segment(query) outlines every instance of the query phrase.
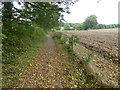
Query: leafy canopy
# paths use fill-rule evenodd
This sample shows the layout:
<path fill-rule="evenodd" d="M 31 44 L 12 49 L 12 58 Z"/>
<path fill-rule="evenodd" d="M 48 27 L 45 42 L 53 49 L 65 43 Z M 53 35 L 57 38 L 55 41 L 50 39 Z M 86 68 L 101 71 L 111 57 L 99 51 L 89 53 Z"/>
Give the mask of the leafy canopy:
<path fill-rule="evenodd" d="M 93 29 L 97 24 L 98 22 L 97 21 L 97 17 L 94 15 L 90 15 L 92 16 L 88 16 L 83 23 L 84 26 L 83 26 L 85 30 L 89 29 Z"/>

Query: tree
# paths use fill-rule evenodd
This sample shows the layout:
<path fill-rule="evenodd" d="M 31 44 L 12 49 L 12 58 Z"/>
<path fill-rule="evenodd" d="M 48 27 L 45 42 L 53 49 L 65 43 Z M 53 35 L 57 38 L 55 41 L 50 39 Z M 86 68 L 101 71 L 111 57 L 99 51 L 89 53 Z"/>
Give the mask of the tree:
<path fill-rule="evenodd" d="M 46 33 L 50 30 L 59 26 L 59 22 L 63 19 L 60 17 L 64 15 L 61 14 L 68 12 L 68 8 L 63 8 L 58 5 L 61 4 L 62 4 L 68 7 L 73 2 L 69 1 L 68 3 L 62 2 L 63 3 L 55 2 L 18 2 L 18 5 L 23 7 L 20 9 L 16 7 L 15 6 L 14 2 L 2 2 L 2 24 L 3 22 L 2 29 L 2 34 L 5 38 L 2 41 L 3 46 L 2 47 L 2 52 L 3 58 L 2 56 L 3 62 L 3 63 L 7 64 L 12 62 L 16 56 L 17 55 L 21 54 L 26 51 L 27 51 L 27 48 L 31 48 L 31 44 L 32 46 L 33 42 L 35 42 L 41 40 L 39 39 L 44 37 L 42 36 L 46 36 L 45 33 Z M 74 0 L 73 1 L 74 3 Z"/>
<path fill-rule="evenodd" d="M 3 3 L 4 7 L 2 11 L 3 17 L 2 15 L 3 28 L 2 26 L 3 30 L 2 32 L 4 33 L 2 34 L 6 33 L 7 35 L 8 31 L 11 32 L 12 30 L 12 19 L 11 21 L 12 17 L 12 6 L 13 6 L 11 2 L 5 2 Z"/>
<path fill-rule="evenodd" d="M 76 23 L 74 26 L 75 29 L 78 30 L 82 30 L 83 28 L 83 24 L 81 23 Z"/>
<path fill-rule="evenodd" d="M 90 15 L 92 16 L 88 16 L 85 20 L 83 24 L 83 26 L 85 30 L 90 29 L 94 29 L 92 28 L 96 27 L 97 23 L 97 17 L 94 15 Z"/>

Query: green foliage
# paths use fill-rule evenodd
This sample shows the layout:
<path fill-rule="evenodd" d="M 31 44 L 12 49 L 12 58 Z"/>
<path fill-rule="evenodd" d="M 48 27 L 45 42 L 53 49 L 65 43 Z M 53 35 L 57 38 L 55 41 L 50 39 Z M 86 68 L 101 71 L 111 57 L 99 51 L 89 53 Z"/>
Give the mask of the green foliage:
<path fill-rule="evenodd" d="M 97 24 L 96 28 L 95 26 L 94 29 L 105 29 L 114 28 L 118 28 L 118 24 L 112 24 L 108 25 L 102 24 Z"/>
<path fill-rule="evenodd" d="M 38 53 L 40 47 L 44 42 L 47 39 L 46 36 L 45 32 L 42 30 L 44 29 L 42 29 L 36 25 L 34 25 L 35 29 L 34 27 L 34 32 L 32 34 L 34 35 L 30 35 L 33 37 L 31 39 L 30 37 L 26 35 L 25 37 L 21 38 L 23 42 L 22 44 L 26 45 L 22 47 L 18 47 L 22 49 L 21 53 L 13 54 L 17 57 L 12 59 L 11 59 L 9 55 L 9 54 L 5 56 L 9 56 L 6 61 L 3 61 L 3 69 L 2 67 L 3 71 L 2 73 L 3 77 L 3 80 L 2 85 L 3 83 L 3 88 L 7 87 L 10 88 L 16 87 L 16 84 L 20 83 L 19 82 L 19 74 L 25 71 L 30 63 L 34 60 Z M 13 50 L 11 49 L 13 48 L 9 47 L 10 50 Z"/>
<path fill-rule="evenodd" d="M 6 35 L 1 33 L 1 35 L 0 36 L 2 37 L 2 41 L 4 39 L 7 39 L 7 36 Z"/>
<path fill-rule="evenodd" d="M 22 10 L 15 7 L 14 6 L 12 2 L 3 2 L 4 6 L 2 10 L 2 22 L 3 24 L 2 29 L 3 47 L 3 63 L 6 64 L 12 64 L 17 55 L 19 55 L 27 51 L 28 48 L 32 47 L 32 43 L 36 41 L 34 40 L 39 40 L 39 36 L 43 37 L 41 36 L 46 35 L 42 33 L 46 33 L 49 31 L 53 28 L 59 25 L 59 20 L 61 13 L 64 10 L 61 8 L 59 8 L 58 4 L 46 2 L 36 2 L 32 3 L 28 2 L 22 3 L 24 5 Z M 19 61 L 15 61 L 16 63 Z M 39 30 L 40 28 L 40 32 Z"/>
<path fill-rule="evenodd" d="M 72 57 L 72 60 L 75 61 L 76 59 L 76 57 L 74 53 L 74 45 L 75 47 L 78 43 L 79 45 L 80 40 L 78 36 L 72 35 L 73 36 L 69 37 L 69 46 L 67 47 L 71 47 L 68 49 L 70 49 Z"/>
<path fill-rule="evenodd" d="M 92 16 L 87 17 L 83 24 L 83 26 L 85 30 L 89 29 L 93 29 L 97 24 L 97 17 L 94 15 L 90 15 Z"/>
<path fill-rule="evenodd" d="M 80 30 L 93 29 L 107 29 L 116 28 L 120 27 L 120 25 L 118 24 L 109 24 L 111 25 L 99 24 L 97 22 L 97 24 L 91 27 L 91 24 L 90 26 L 91 23 L 84 23 L 86 22 L 82 23 L 65 23 L 61 22 L 63 23 L 56 29 L 58 30 L 62 29 L 60 30 Z"/>
<path fill-rule="evenodd" d="M 83 24 L 81 23 L 76 23 L 74 26 L 75 30 L 83 30 Z"/>
<path fill-rule="evenodd" d="M 62 39 L 61 40 L 63 44 L 68 43 L 69 45 L 69 41 L 70 41 L 67 35 L 62 35 Z"/>
<path fill-rule="evenodd" d="M 98 88 L 103 87 L 102 85 L 98 84 L 98 83 L 95 79 L 93 74 L 88 72 L 85 65 L 82 64 L 84 63 L 81 63 L 79 58 L 76 57 L 74 61 L 71 57 L 71 54 L 67 45 L 60 42 L 62 41 L 59 39 L 54 40 L 56 41 L 57 46 L 59 50 L 65 53 L 65 56 L 69 59 L 64 58 L 66 59 L 61 59 L 67 62 L 68 63 L 70 64 L 68 66 L 67 64 L 66 72 L 63 74 L 67 75 L 68 81 L 70 82 L 71 86 L 68 87 L 75 88 Z"/>
<path fill-rule="evenodd" d="M 73 50 L 73 46 L 79 44 L 80 40 L 78 36 L 74 35 L 70 36 L 72 37 L 68 37 L 68 36 L 63 34 L 60 32 L 54 32 L 56 33 L 52 34 L 52 37 L 56 39 L 60 39 L 62 42 L 63 43 L 67 43 L 67 41 L 69 45 Z"/>
<path fill-rule="evenodd" d="M 62 37 L 62 33 L 60 32 L 54 32 L 56 33 L 52 34 L 52 37 L 58 39 L 60 39 Z"/>
<path fill-rule="evenodd" d="M 59 26 L 61 27 L 64 27 L 64 30 L 74 30 L 74 23 L 63 23 Z"/>
<path fill-rule="evenodd" d="M 70 36 L 72 37 L 67 37 L 69 36 L 62 34 L 61 32 L 57 32 L 55 33 L 51 36 L 57 40 L 60 39 L 61 44 L 65 44 L 67 49 L 68 49 L 71 54 L 73 60 L 75 60 L 74 47 L 75 46 L 78 44 L 79 44 L 80 40 L 78 36 L 74 35 Z"/>
<path fill-rule="evenodd" d="M 25 54 L 28 53 L 27 58 L 31 60 L 32 58 L 33 60 L 38 49 L 45 39 L 47 33 L 52 29 L 58 27 L 61 15 L 61 12 L 66 12 L 66 10 L 62 8 L 59 7 L 59 3 L 47 2 L 18 2 L 18 5 L 23 5 L 22 9 L 17 9 L 19 8 L 15 7 L 13 2 L 3 2 L 2 15 L 2 24 L 3 22 L 2 29 L 2 35 L 1 33 L 2 39 L 2 55 L 3 71 L 4 69 L 3 76 L 4 74 L 3 81 L 4 81 L 3 84 L 4 87 L 14 87 L 15 83 L 15 81 L 19 81 L 17 80 L 18 78 L 16 74 L 18 70 L 19 73 L 19 71 L 18 69 L 24 68 L 24 65 L 27 66 L 30 64 L 29 60 L 26 60 L 25 56 L 20 61 L 18 58 L 23 55 L 27 55 Z M 11 72 L 14 73 L 15 77 L 10 74 Z M 23 65 L 23 67 L 17 67 L 17 68 L 15 67 L 21 65 L 19 66 Z M 1 15 L 0 17 L 1 19 Z M 68 7 L 68 4 L 67 5 Z M 32 52 L 34 53 L 31 53 Z M 22 63 L 23 62 L 25 63 Z"/>
<path fill-rule="evenodd" d="M 93 59 L 93 53 L 89 53 L 88 56 L 89 57 L 84 58 L 84 64 L 88 65 L 87 64 Z"/>
<path fill-rule="evenodd" d="M 78 36 L 74 35 L 72 35 L 69 39 L 69 43 L 71 46 L 76 45 L 80 42 L 80 40 Z"/>
<path fill-rule="evenodd" d="M 6 38 L 8 39 L 3 40 L 3 60 L 2 60 L 4 64 L 8 64 L 12 63 L 11 64 L 13 63 L 14 59 L 16 56 L 17 55 L 24 53 L 26 51 L 27 51 L 28 48 L 32 47 L 32 43 L 33 45 L 36 40 L 40 41 L 39 40 L 40 36 L 42 39 L 43 35 L 45 35 L 44 31 L 40 28 L 36 26 L 35 25 L 31 27 L 27 26 L 20 25 L 18 26 L 17 26 L 14 28 L 18 30 L 14 32 L 16 33 L 12 33 Z M 14 62 L 17 63 L 17 61 Z"/>

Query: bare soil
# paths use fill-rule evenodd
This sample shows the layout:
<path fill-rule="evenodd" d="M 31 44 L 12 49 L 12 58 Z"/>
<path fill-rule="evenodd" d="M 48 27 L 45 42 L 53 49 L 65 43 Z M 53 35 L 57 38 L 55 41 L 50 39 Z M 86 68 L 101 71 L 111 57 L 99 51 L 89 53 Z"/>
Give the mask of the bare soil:
<path fill-rule="evenodd" d="M 103 56 L 108 60 L 111 62 L 111 61 L 115 63 L 119 62 L 118 61 L 118 29 L 99 29 L 101 30 L 96 30 L 80 31 L 64 31 L 63 33 L 68 35 L 68 36 L 72 35 L 76 35 L 80 37 L 80 43 L 84 46 L 89 49 L 97 52 Z"/>
<path fill-rule="evenodd" d="M 117 62 L 118 64 L 118 29 L 106 29 L 108 30 L 102 29 L 104 30 L 96 30 L 80 31 L 65 31 L 61 32 L 69 36 L 74 35 L 78 35 L 76 36 L 80 37 L 80 45 L 83 45 L 78 47 L 77 46 L 76 52 L 77 50 L 79 54 L 77 55 L 83 55 L 79 53 L 84 53 L 82 52 L 81 51 L 81 47 L 83 46 L 88 49 L 96 53 L 93 58 L 94 59 L 90 62 L 90 66 L 93 72 L 99 76 L 98 79 L 101 79 L 103 83 L 109 86 L 118 87 L 118 67 L 119 69 Z M 85 55 L 81 56 L 81 57 L 85 57 L 83 56 Z"/>

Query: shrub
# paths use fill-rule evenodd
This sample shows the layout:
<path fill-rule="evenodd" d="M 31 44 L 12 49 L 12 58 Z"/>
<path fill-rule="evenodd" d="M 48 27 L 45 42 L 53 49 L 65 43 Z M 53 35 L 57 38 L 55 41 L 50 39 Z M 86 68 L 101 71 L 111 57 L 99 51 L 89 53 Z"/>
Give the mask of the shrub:
<path fill-rule="evenodd" d="M 54 32 L 56 33 L 52 34 L 52 37 L 58 39 L 60 39 L 62 37 L 62 33 L 60 32 Z"/>

